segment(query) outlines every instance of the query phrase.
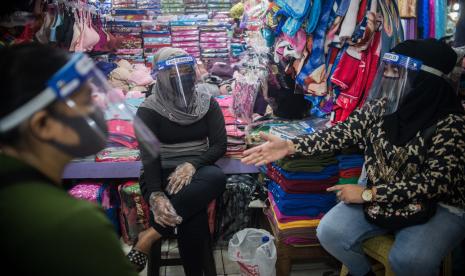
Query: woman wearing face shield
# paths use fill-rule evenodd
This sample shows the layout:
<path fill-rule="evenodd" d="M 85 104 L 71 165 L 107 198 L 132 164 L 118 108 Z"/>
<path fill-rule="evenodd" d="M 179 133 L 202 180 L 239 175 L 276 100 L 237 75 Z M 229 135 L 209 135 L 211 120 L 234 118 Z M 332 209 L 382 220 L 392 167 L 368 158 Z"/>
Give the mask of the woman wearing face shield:
<path fill-rule="evenodd" d="M 140 183 L 143 196 L 150 205 L 152 211 L 151 228 L 140 234 L 138 242 L 128 257 L 143 270 L 148 253 L 153 242 L 166 235 L 177 233 L 179 249 L 186 275 L 216 275 L 214 268 L 205 264 L 207 255 L 212 258 L 207 212 L 209 202 L 221 195 L 225 188 L 226 180 L 223 171 L 213 164 L 225 154 L 227 142 L 224 119 L 218 103 L 205 91 L 205 87 L 198 83 L 198 75 L 195 64 L 195 59 L 182 50 L 173 48 L 163 48 L 154 56 L 154 68 L 156 72 L 156 81 L 152 93 L 139 108 L 137 114 L 161 141 L 161 151 L 159 157 L 154 159 L 142 149 L 143 172 Z"/>
<path fill-rule="evenodd" d="M 92 71 L 92 61 L 83 54 L 71 56 L 66 52 L 42 45 L 28 44 L 0 50 L 0 77 L 2 84 L 2 97 L 0 113 L 0 172 L 2 180 L 0 187 L 0 237 L 3 248 L 7 253 L 2 259 L 2 264 L 16 275 L 137 275 L 133 267 L 124 255 L 120 243 L 111 223 L 97 207 L 87 202 L 72 198 L 61 188 L 61 177 L 65 167 L 73 158 L 87 156 L 96 153 L 106 145 L 106 124 L 102 111 L 92 103 L 91 86 L 87 81 Z"/>
<path fill-rule="evenodd" d="M 339 185 L 327 189 L 336 193 L 341 202 L 328 212 L 318 226 L 317 235 L 324 248 L 348 267 L 351 275 L 374 275 L 369 261 L 363 252 L 362 242 L 368 238 L 389 233 L 395 235 L 395 242 L 389 254 L 390 265 L 396 275 L 438 275 L 441 261 L 465 236 L 465 116 L 460 101 L 445 76 L 453 69 L 458 55 L 449 46 L 437 40 L 411 40 L 400 43 L 383 57 L 377 79 L 366 103 L 360 110 L 356 110 L 347 120 L 331 128 L 309 135 L 286 141 L 270 135 L 262 135 L 268 142 L 245 152 L 244 163 L 260 165 L 280 159 L 288 155 L 312 155 L 335 151 L 348 147 L 359 145 L 365 150 L 365 177 L 361 177 L 359 185 Z"/>

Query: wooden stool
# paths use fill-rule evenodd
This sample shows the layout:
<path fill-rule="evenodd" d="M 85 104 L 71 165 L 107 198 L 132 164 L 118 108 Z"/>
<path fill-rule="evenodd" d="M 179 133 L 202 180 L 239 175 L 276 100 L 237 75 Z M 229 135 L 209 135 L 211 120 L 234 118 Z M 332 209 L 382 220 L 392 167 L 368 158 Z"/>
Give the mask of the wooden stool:
<path fill-rule="evenodd" d="M 272 232 L 275 238 L 275 243 L 277 251 L 277 257 L 276 268 L 277 276 L 289 276 L 291 271 L 292 261 L 299 260 L 307 260 L 324 261 L 328 262 L 331 266 L 335 267 L 339 267 L 340 263 L 318 244 L 306 246 L 291 246 L 286 244 L 278 239 L 278 235 L 275 231 L 274 227 L 271 226 L 273 222 L 269 221 L 269 218 L 267 217 L 269 224 L 265 228 L 271 232 Z"/>
<path fill-rule="evenodd" d="M 366 254 L 377 262 L 373 265 L 372 270 L 377 276 L 393 276 L 395 275 L 390 266 L 388 258 L 390 250 L 394 242 L 394 237 L 391 235 L 382 235 L 366 240 L 363 244 L 363 249 Z M 443 259 L 442 276 L 448 276 L 452 275 L 452 262 L 451 253 Z M 349 272 L 347 267 L 343 265 L 339 276 L 346 276 Z"/>

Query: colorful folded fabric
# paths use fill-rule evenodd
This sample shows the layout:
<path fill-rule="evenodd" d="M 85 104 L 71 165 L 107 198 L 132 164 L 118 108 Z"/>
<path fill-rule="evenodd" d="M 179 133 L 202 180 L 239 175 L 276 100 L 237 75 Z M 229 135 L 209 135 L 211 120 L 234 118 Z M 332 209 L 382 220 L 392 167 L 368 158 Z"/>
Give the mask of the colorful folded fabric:
<path fill-rule="evenodd" d="M 358 177 L 354 178 L 340 178 L 337 184 L 357 184 L 358 182 Z"/>
<path fill-rule="evenodd" d="M 269 184 L 269 191 L 273 194 L 276 204 L 281 212 L 283 214 L 289 216 L 316 216 L 322 213 L 325 213 L 331 209 L 336 203 L 336 195 L 332 193 L 320 194 L 294 194 L 286 193 L 278 184 L 273 181 L 267 181 Z"/>
<path fill-rule="evenodd" d="M 281 213 L 275 201 L 272 193 L 268 191 L 268 198 L 270 202 L 271 208 L 273 209 L 274 215 L 277 221 L 281 223 L 286 223 L 298 221 L 305 221 L 305 220 L 309 221 L 318 220 L 322 218 L 324 214 L 320 214 L 318 215 L 313 217 L 309 216 L 287 216 Z"/>
<path fill-rule="evenodd" d="M 358 167 L 356 168 L 347 169 L 343 170 L 340 170 L 339 174 L 341 178 L 353 178 L 358 177 L 360 176 L 362 171 L 362 167 Z"/>
<path fill-rule="evenodd" d="M 317 173 L 303 172 L 289 172 L 274 164 L 271 165 L 282 174 L 286 179 L 291 180 L 324 180 L 332 177 L 336 175 L 338 175 L 339 169 L 338 171 L 338 166 L 334 165 L 326 167 L 323 171 Z"/>
<path fill-rule="evenodd" d="M 317 157 L 305 158 L 285 159 L 277 161 L 276 164 L 280 167 L 287 171 L 292 172 L 319 172 L 323 171 L 326 166 L 335 165 L 339 164 L 337 160 L 333 154 L 324 154 L 322 155 L 318 155 Z"/>

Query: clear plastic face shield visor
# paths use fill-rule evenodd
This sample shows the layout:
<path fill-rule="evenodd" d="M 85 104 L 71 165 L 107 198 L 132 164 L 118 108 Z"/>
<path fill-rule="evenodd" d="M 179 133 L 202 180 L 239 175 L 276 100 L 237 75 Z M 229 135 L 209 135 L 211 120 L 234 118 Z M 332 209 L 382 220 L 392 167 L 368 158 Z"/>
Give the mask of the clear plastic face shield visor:
<path fill-rule="evenodd" d="M 399 54 L 393 53 L 385 53 L 379 66 L 376 79 L 367 99 L 366 104 L 374 100 L 382 99 L 386 99 L 385 111 L 384 115 L 388 115 L 394 113 L 403 103 L 412 89 L 419 85 L 419 83 L 414 83 L 420 71 L 423 71 L 444 78 L 445 76 L 440 70 L 424 65 L 422 61 Z"/>
<path fill-rule="evenodd" d="M 195 92 L 195 86 L 200 80 L 200 73 L 194 57 L 188 55 L 182 56 L 175 57 L 156 63 L 155 69 L 157 82 L 162 82 L 164 87 L 171 87 L 175 91 L 175 95 L 172 97 L 176 104 L 178 106 L 186 110 L 191 106 L 191 101 Z"/>
<path fill-rule="evenodd" d="M 52 76 L 47 83 L 47 88 L 21 107 L 0 120 L 0 132 L 7 132 L 15 128 L 28 119 L 35 113 L 45 108 L 55 101 L 62 102 L 67 110 L 66 115 L 60 116 L 72 119 L 61 119 L 57 115 L 57 119 L 70 126 L 73 125 L 76 132 L 88 133 L 90 128 L 93 141 L 81 141 L 86 139 L 85 135 L 80 135 L 81 143 L 88 142 L 108 144 L 117 144 L 122 147 L 132 148 L 143 147 L 155 158 L 159 152 L 159 142 L 155 136 L 139 118 L 126 106 L 124 96 L 110 86 L 104 76 L 89 57 L 82 53 L 75 53 L 67 64 Z"/>

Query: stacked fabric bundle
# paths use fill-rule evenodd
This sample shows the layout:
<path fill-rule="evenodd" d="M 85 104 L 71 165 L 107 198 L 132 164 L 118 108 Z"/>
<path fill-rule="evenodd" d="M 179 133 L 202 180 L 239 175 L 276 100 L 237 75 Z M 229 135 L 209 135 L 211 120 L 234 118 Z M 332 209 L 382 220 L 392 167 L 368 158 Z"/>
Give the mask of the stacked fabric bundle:
<path fill-rule="evenodd" d="M 200 56 L 199 31 L 198 27 L 195 22 L 179 21 L 171 22 L 171 35 L 172 47 L 179 48 L 184 50 L 194 57 L 199 58 Z"/>
<path fill-rule="evenodd" d="M 225 121 L 226 127 L 228 144 L 227 145 L 227 151 L 225 155 L 227 157 L 240 159 L 244 150 L 246 149 L 245 138 L 245 132 L 243 132 L 243 128 L 245 127 L 244 123 L 240 121 L 234 116 L 230 110 L 232 103 L 232 97 L 228 95 L 215 97 L 220 106 L 222 110 Z"/>
<path fill-rule="evenodd" d="M 161 0 L 161 13 L 164 14 L 183 14 L 185 13 L 184 4 L 183 0 Z"/>
<path fill-rule="evenodd" d="M 231 7 L 231 0 L 207 0 L 207 6 L 210 12 L 211 11 L 220 11 L 222 12 L 229 11 Z"/>
<path fill-rule="evenodd" d="M 229 44 L 228 29 L 231 26 L 226 24 L 220 23 L 207 23 L 199 26 L 200 34 L 200 39 L 201 55 L 202 59 L 207 65 L 212 64 L 216 62 L 224 62 L 229 63 Z"/>
<path fill-rule="evenodd" d="M 339 178 L 338 174 L 339 170 L 337 158 L 332 154 L 326 154 L 318 156 L 301 158 L 284 159 L 261 168 L 266 175 L 269 192 L 270 207 L 267 214 L 275 231 L 280 239 L 287 244 L 292 245 L 306 245 L 318 243 L 315 232 L 320 218 L 336 204 L 336 199 L 335 194 L 326 192 L 326 189 L 337 184 Z"/>
<path fill-rule="evenodd" d="M 137 8 L 137 4 L 138 0 L 113 0 L 112 3 L 112 7 L 113 9 L 124 8 Z"/>
<path fill-rule="evenodd" d="M 188 14 L 205 14 L 208 12 L 207 5 L 205 0 L 184 0 L 185 8 L 185 13 Z"/>
<path fill-rule="evenodd" d="M 152 64 L 152 58 L 155 53 L 160 49 L 164 47 L 168 47 L 171 46 L 171 39 L 170 28 L 169 23 L 159 22 L 142 22 L 142 35 L 144 43 L 144 55 L 149 64 Z"/>
<path fill-rule="evenodd" d="M 338 184 L 357 184 L 362 171 L 363 166 L 364 162 L 364 156 L 357 154 L 342 154 L 336 157 L 339 161 L 339 176 L 340 176 Z"/>
<path fill-rule="evenodd" d="M 109 22 L 110 27 L 112 32 L 116 37 L 120 43 L 120 47 L 116 51 L 116 53 L 120 58 L 129 59 L 133 61 L 137 61 L 141 63 L 145 63 L 143 57 L 143 52 L 141 32 L 141 22 L 135 21 L 118 20 Z"/>

